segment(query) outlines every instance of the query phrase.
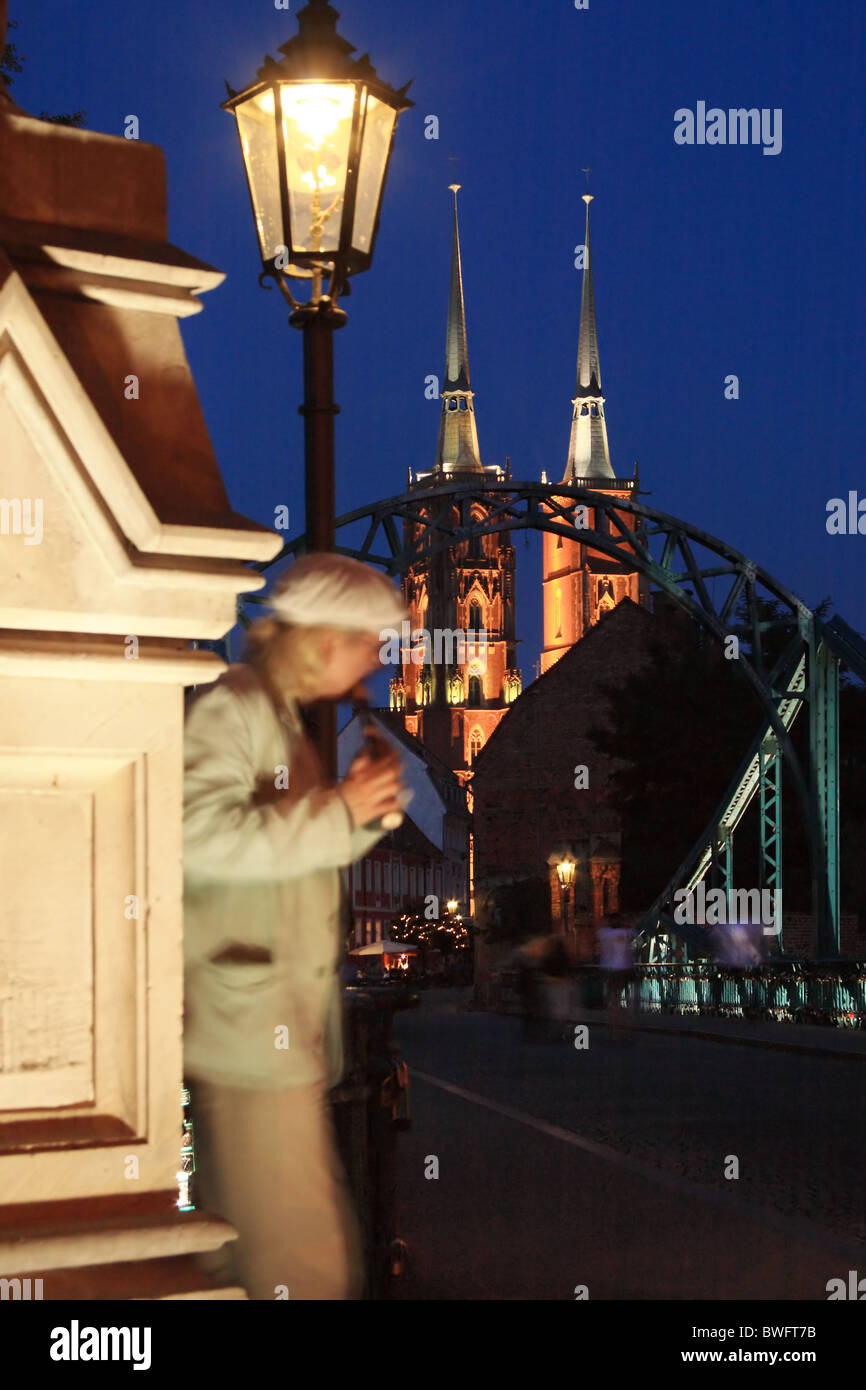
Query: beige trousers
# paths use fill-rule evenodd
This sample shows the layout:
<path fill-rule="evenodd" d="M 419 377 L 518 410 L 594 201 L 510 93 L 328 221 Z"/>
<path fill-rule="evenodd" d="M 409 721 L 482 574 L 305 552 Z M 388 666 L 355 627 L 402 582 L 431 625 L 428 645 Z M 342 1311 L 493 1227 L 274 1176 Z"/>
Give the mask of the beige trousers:
<path fill-rule="evenodd" d="M 243 1286 L 252 1300 L 350 1300 L 362 1297 L 364 1282 L 362 1235 L 337 1149 L 327 1092 L 322 1084 L 274 1091 L 212 1085 L 192 1077 L 188 1078 L 195 1135 L 197 1204 L 231 1222 L 239 1237 L 213 1253 L 196 1257 L 201 1269 Z"/>

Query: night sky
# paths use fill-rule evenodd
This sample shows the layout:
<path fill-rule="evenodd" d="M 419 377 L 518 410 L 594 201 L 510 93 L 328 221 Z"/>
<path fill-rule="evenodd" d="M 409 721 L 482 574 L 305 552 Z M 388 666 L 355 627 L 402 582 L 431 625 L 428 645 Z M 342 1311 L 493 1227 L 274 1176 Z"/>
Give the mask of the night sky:
<path fill-rule="evenodd" d="M 451 242 L 451 181 L 461 182 L 461 230 L 471 369 L 482 461 L 502 464 L 510 454 L 515 478 L 561 477 L 566 460 L 575 377 L 581 272 L 574 268 L 574 247 L 583 240 L 583 166 L 591 165 L 593 253 L 601 362 L 612 461 L 618 476 L 629 476 L 638 458 L 648 503 L 703 527 L 752 557 L 813 607 L 824 595 L 857 630 L 866 629 L 865 536 L 828 536 L 826 502 L 855 488 L 866 499 L 863 457 L 864 271 L 864 136 L 859 105 L 864 64 L 863 0 L 808 6 L 800 1 L 593 0 L 582 12 L 569 0 L 402 0 L 344 0 L 338 28 L 394 87 L 412 78 L 415 107 L 400 119 L 372 269 L 353 280 L 348 326 L 336 336 L 337 513 L 404 490 L 407 467 L 426 470 L 434 463 L 440 403 L 424 400 L 424 378 L 442 374 Z M 12 94 L 32 114 L 86 109 L 89 129 L 121 135 L 128 113 L 140 119 L 141 137 L 166 151 L 171 241 L 228 274 L 182 331 L 204 411 L 234 508 L 271 526 L 275 505 L 289 504 L 297 533 L 303 526 L 301 335 L 288 327 L 285 302 L 259 288 L 256 241 L 233 119 L 220 109 L 226 77 L 238 89 L 251 81 L 264 56 L 297 32 L 296 18 L 265 0 L 151 0 L 145 5 L 11 1 L 12 37 L 27 61 Z M 674 111 L 706 106 L 782 108 L 782 150 L 775 156 L 756 146 L 676 145 Z M 528 684 L 540 645 L 540 536 L 517 534 L 519 660 Z M 440 140 L 424 140 L 424 119 L 439 116 Z M 740 400 L 725 400 L 724 378 L 739 376 Z"/>

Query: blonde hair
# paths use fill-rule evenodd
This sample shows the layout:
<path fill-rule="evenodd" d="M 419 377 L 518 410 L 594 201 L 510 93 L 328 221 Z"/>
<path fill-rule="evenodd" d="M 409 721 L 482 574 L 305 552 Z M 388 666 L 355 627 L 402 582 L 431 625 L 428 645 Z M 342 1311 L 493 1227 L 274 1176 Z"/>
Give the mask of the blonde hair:
<path fill-rule="evenodd" d="M 305 626 L 283 623 L 271 617 L 265 617 L 254 622 L 247 631 L 242 659 L 259 672 L 269 674 L 281 688 L 290 688 L 300 702 L 310 701 L 316 698 L 322 665 L 321 640 L 324 636 L 343 630 L 322 626 Z"/>

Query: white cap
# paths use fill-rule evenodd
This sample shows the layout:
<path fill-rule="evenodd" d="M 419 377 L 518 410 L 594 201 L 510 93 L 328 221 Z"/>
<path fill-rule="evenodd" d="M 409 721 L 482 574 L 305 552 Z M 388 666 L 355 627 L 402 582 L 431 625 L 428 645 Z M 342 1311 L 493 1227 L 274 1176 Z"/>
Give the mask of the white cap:
<path fill-rule="evenodd" d="M 278 581 L 269 599 L 272 614 L 279 621 L 294 625 L 331 627 L 379 633 L 384 629 L 398 627 L 409 615 L 401 592 L 384 574 L 352 558 L 329 552 L 313 552 L 298 559 Z"/>

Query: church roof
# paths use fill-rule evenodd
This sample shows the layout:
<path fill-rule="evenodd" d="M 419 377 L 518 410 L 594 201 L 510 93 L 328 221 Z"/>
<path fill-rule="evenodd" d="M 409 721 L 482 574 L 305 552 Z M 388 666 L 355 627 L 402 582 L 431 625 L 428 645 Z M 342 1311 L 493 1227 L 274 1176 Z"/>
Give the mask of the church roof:
<path fill-rule="evenodd" d="M 565 680 L 577 690 L 581 689 L 581 664 L 599 642 L 621 643 L 624 632 L 631 628 L 637 632 L 653 621 L 653 615 L 633 602 L 629 597 L 624 597 L 608 612 L 602 615 L 583 637 L 566 650 L 559 659 L 533 682 L 527 686 L 510 706 L 507 714 L 499 723 L 475 759 L 475 779 L 490 765 L 495 765 L 496 754 L 490 750 L 507 747 L 507 741 L 514 738 L 523 722 L 523 717 L 539 702 L 543 703 L 546 698 L 558 699 L 557 690 Z"/>
<path fill-rule="evenodd" d="M 398 741 L 402 743 L 408 750 L 427 764 L 430 774 L 460 787 L 460 780 L 444 760 L 406 728 L 400 711 L 382 708 L 373 708 L 370 712 L 385 725 Z"/>

